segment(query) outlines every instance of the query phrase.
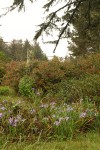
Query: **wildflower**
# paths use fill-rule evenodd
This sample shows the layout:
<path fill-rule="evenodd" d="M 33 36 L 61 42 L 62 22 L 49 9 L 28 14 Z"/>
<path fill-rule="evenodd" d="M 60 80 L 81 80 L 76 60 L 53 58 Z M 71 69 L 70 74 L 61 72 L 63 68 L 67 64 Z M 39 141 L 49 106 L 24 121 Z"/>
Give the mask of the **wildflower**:
<path fill-rule="evenodd" d="M 82 97 L 80 100 L 80 103 L 84 102 L 83 101 Z"/>
<path fill-rule="evenodd" d="M 21 115 L 17 115 L 16 120 L 17 118 L 19 122 L 21 119 Z"/>
<path fill-rule="evenodd" d="M 55 125 L 57 126 L 61 123 L 59 121 L 55 121 L 54 124 Z"/>
<path fill-rule="evenodd" d="M 53 109 L 54 108 L 56 103 L 55 102 L 51 102 L 50 105 L 51 105 L 51 109 Z"/>
<path fill-rule="evenodd" d="M 2 105 L 1 110 L 5 110 L 5 107 L 3 106 Z"/>
<path fill-rule="evenodd" d="M 48 107 L 48 104 L 41 104 L 41 106 L 39 107 L 46 108 Z"/>
<path fill-rule="evenodd" d="M 13 126 L 16 126 L 19 121 L 17 118 L 15 118 L 13 124 Z"/>
<path fill-rule="evenodd" d="M 35 88 L 32 88 L 32 91 L 35 91 Z"/>
<path fill-rule="evenodd" d="M 94 116 L 97 116 L 98 114 L 98 112 L 95 112 Z"/>
<path fill-rule="evenodd" d="M 36 113 L 36 110 L 35 109 L 31 109 L 30 112 L 31 114 Z"/>
<path fill-rule="evenodd" d="M 18 116 L 16 118 L 10 117 L 9 119 L 9 123 L 10 125 L 15 127 L 16 126 L 17 126 L 18 121 L 19 123 L 19 118 L 17 118 Z M 21 118 L 20 117 L 20 119 L 21 119 Z"/>
<path fill-rule="evenodd" d="M 60 123 L 64 118 L 62 117 L 60 117 L 59 119 Z"/>
<path fill-rule="evenodd" d="M 3 113 L 0 113 L 0 118 L 4 117 L 3 116 Z"/>
<path fill-rule="evenodd" d="M 40 96 L 42 94 L 38 91 L 37 90 L 36 95 Z"/>
<path fill-rule="evenodd" d="M 54 106 L 56 103 L 54 102 L 49 103 Z"/>
<path fill-rule="evenodd" d="M 83 112 L 80 114 L 80 118 L 85 118 L 86 116 L 86 112 Z"/>
<path fill-rule="evenodd" d="M 68 112 L 72 111 L 74 109 L 70 106 L 68 106 L 67 109 Z"/>
<path fill-rule="evenodd" d="M 67 106 L 67 104 L 65 103 L 62 105 Z"/>
<path fill-rule="evenodd" d="M 17 115 L 15 119 L 14 120 L 14 124 L 18 125 L 16 123 L 20 122 L 21 120 L 23 123 L 21 116 L 22 115 Z M 23 120 L 24 120 L 24 119 L 23 118 Z"/>
<path fill-rule="evenodd" d="M 20 121 L 25 122 L 26 119 L 23 119 Z"/>
<path fill-rule="evenodd" d="M 13 112 L 10 110 L 7 112 L 10 114 Z"/>
<path fill-rule="evenodd" d="M 9 124 L 12 125 L 14 120 L 14 119 L 15 118 L 11 117 L 9 119 Z"/>
<path fill-rule="evenodd" d="M 69 117 L 65 117 L 65 120 L 68 121 L 69 119 Z"/>
<path fill-rule="evenodd" d="M 17 101 L 19 102 L 15 104 L 17 105 L 21 104 L 21 101 Z"/>
<path fill-rule="evenodd" d="M 48 120 L 46 121 L 50 120 L 46 117 L 44 117 L 43 120 Z"/>
<path fill-rule="evenodd" d="M 35 116 L 34 121 L 34 122 L 38 120 L 37 119 Z"/>
<path fill-rule="evenodd" d="M 7 103 L 7 100 L 3 100 L 3 103 Z"/>
<path fill-rule="evenodd" d="M 51 116 L 54 118 L 57 116 L 54 114 Z"/>

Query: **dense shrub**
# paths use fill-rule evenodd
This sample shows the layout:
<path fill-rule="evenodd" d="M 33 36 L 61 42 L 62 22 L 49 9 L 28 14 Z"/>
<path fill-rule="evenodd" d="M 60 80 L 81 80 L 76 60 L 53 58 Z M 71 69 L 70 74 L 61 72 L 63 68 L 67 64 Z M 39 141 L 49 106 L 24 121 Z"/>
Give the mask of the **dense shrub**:
<path fill-rule="evenodd" d="M 84 78 L 80 80 L 72 79 L 74 80 L 65 80 L 60 83 L 59 84 L 57 89 L 58 93 L 57 91 L 57 96 L 60 98 L 65 99 L 65 101 L 69 102 L 73 102 L 77 101 L 81 99 L 83 99 L 87 97 L 89 99 L 91 99 L 91 101 L 95 101 L 96 98 L 94 97 L 100 97 L 100 76 L 98 75 L 89 75 Z"/>
<path fill-rule="evenodd" d="M 99 89 L 99 84 L 100 66 L 100 54 L 93 54 L 95 55 L 90 55 L 84 58 L 72 59 L 67 59 L 69 60 L 62 61 L 55 57 L 54 59 L 47 61 L 43 61 L 41 62 L 33 60 L 30 64 L 30 66 L 26 66 L 26 64 L 21 62 L 12 62 L 8 64 L 7 65 L 6 69 L 6 73 L 4 76 L 2 83 L 2 85 L 7 85 L 13 87 L 17 92 L 20 79 L 24 76 L 27 75 L 32 78 L 33 78 L 36 84 L 35 85 L 36 90 L 41 89 L 45 95 L 51 92 L 54 94 L 58 94 L 58 90 L 59 91 L 59 95 L 67 95 L 66 98 L 70 99 L 72 97 L 76 99 L 81 98 L 79 97 L 89 96 L 89 98 L 91 94 L 91 97 L 98 96 L 99 90 L 98 92 L 97 86 Z M 66 88 L 65 89 L 65 84 L 68 87 Z M 95 84 L 96 81 L 96 86 Z M 94 93 L 93 91 L 94 89 Z"/>
<path fill-rule="evenodd" d="M 77 67 L 80 66 L 83 71 L 84 69 L 85 74 L 100 74 L 100 53 L 96 54 L 94 54 L 88 55 L 88 56 L 84 58 L 85 57 L 77 59 Z"/>
<path fill-rule="evenodd" d="M 84 58 L 85 57 L 81 57 L 76 59 L 72 59 L 71 61 L 65 60 L 63 66 L 65 74 L 66 77 L 70 79 L 74 78 L 76 79 L 80 79 L 86 76 L 87 75 L 99 74 L 100 76 L 100 54 L 95 54 L 91 55 L 88 55 L 88 56 Z"/>
<path fill-rule="evenodd" d="M 85 57 L 87 58 L 82 58 L 70 60 L 60 61 L 59 59 L 55 58 L 53 60 L 46 62 L 40 63 L 37 68 L 33 70 L 33 75 L 35 79 L 37 84 L 37 88 L 41 87 L 44 91 L 52 91 L 56 93 L 58 87 L 60 82 L 67 80 L 65 81 L 73 80 L 75 80 L 74 79 L 78 81 L 79 80 L 84 80 L 87 76 L 96 75 L 94 74 L 99 75 L 100 73 L 100 68 L 99 70 L 100 63 L 100 59 L 99 54 L 94 54 L 96 55 L 92 55 Z"/>
<path fill-rule="evenodd" d="M 25 76 L 21 78 L 19 82 L 19 91 L 22 96 L 33 97 L 35 93 L 34 92 L 34 87 L 33 89 L 34 85 L 34 80 L 28 76 Z"/>
<path fill-rule="evenodd" d="M 18 93 L 18 88 L 19 82 L 22 77 L 26 75 L 29 75 L 29 77 L 34 68 L 37 68 L 38 64 L 38 62 L 39 61 L 35 60 L 29 65 L 31 66 L 27 66 L 26 62 L 11 61 L 11 62 L 6 64 L 6 69 L 5 74 L 2 80 L 2 85 L 6 85 L 11 87 L 14 88 Z"/>
<path fill-rule="evenodd" d="M 52 89 L 55 93 L 56 90 L 56 87 L 59 82 L 61 82 L 61 81 L 64 77 L 64 72 L 62 68 L 63 66 L 62 67 L 63 63 L 61 62 L 60 61 L 60 60 L 56 58 L 54 58 L 54 59 L 47 62 L 43 62 L 38 65 L 38 69 L 37 67 L 34 71 L 33 69 L 33 75 L 36 81 L 37 87 L 38 88 L 42 88 L 44 92 L 51 91 Z"/>
<path fill-rule="evenodd" d="M 24 70 L 23 70 L 25 66 L 25 64 L 24 63 L 12 61 L 11 63 L 10 61 L 10 63 L 6 65 L 6 74 L 4 76 L 2 83 L 2 85 L 6 85 L 11 87 L 15 89 L 17 92 L 18 90 L 18 86 L 20 78 L 23 77 L 24 73 Z"/>

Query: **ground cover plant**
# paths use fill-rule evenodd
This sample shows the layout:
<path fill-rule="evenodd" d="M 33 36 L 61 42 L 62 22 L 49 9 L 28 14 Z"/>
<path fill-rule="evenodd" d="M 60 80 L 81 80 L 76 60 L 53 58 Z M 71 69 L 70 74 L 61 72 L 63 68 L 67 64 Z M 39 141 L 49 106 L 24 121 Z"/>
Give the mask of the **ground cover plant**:
<path fill-rule="evenodd" d="M 69 104 L 61 102 L 58 103 L 54 101 L 45 102 L 38 99 L 34 100 L 34 101 L 29 103 L 28 106 L 24 104 L 24 100 L 22 101 L 18 101 L 14 102 L 4 99 L 0 101 L 0 127 L 1 131 L 0 134 L 1 136 L 5 135 L 7 136 L 8 135 L 11 140 L 14 141 L 18 140 L 21 136 L 22 140 L 27 139 L 31 139 L 31 141 L 35 137 L 41 136 L 42 139 L 50 138 L 54 139 L 58 139 L 62 140 L 75 137 L 78 133 L 90 131 L 92 130 L 97 131 L 99 130 L 99 112 L 97 108 L 94 103 L 88 101 L 90 100 L 86 99 L 81 99 L 80 102 L 76 103 Z"/>

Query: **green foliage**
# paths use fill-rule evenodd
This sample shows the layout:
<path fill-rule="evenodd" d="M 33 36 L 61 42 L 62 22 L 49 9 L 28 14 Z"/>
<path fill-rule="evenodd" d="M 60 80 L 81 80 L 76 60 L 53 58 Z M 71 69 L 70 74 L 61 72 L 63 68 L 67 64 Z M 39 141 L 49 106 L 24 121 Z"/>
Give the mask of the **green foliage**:
<path fill-rule="evenodd" d="M 36 69 L 37 67 L 39 62 L 36 60 L 35 60 L 31 62 L 30 66 L 27 67 L 26 64 L 26 62 L 10 61 L 12 62 L 7 63 L 5 69 L 5 73 L 2 79 L 2 85 L 6 85 L 11 87 L 18 92 L 18 85 L 20 80 L 23 76 L 27 75 L 31 76 L 30 75 L 35 67 Z"/>
<path fill-rule="evenodd" d="M 29 77 L 34 79 L 35 85 L 36 90 L 40 89 L 42 90 L 44 95 L 49 94 L 47 93 L 52 93 L 52 95 L 57 95 L 61 96 L 66 97 L 67 100 L 71 98 L 72 96 L 74 100 L 80 99 L 78 98 L 86 96 L 90 97 L 99 96 L 99 83 L 100 67 L 99 69 L 100 63 L 100 54 L 96 54 L 94 55 L 90 55 L 84 58 L 82 57 L 76 59 L 61 61 L 57 58 L 47 61 L 43 61 L 35 60 L 31 61 L 29 66 L 28 66 L 23 62 L 14 62 L 14 61 L 9 63 L 6 68 L 6 72 L 3 78 L 2 79 L 2 85 L 7 85 L 14 88 L 17 92 L 20 79 L 26 75 L 30 76 Z"/>
<path fill-rule="evenodd" d="M 64 77 L 64 70 L 62 69 L 63 63 L 61 62 L 60 61 L 58 58 L 54 58 L 54 59 L 47 62 L 47 61 L 40 63 L 39 63 L 38 67 L 34 70 L 32 75 L 35 76 L 36 84 L 37 88 L 42 88 L 44 92 L 46 92 L 50 90 L 51 91 L 56 92 L 56 89 L 57 83 L 61 82 L 61 81 Z"/>
<path fill-rule="evenodd" d="M 7 86 L 0 86 L 0 96 L 5 95 L 3 96 L 8 95 L 14 94 L 14 91 Z"/>
<path fill-rule="evenodd" d="M 100 54 L 98 53 L 99 54 L 94 54 L 88 55 L 85 57 L 79 57 L 75 59 L 73 59 L 70 61 L 65 60 L 64 65 L 64 69 L 66 77 L 68 77 L 70 79 L 74 79 L 72 78 L 79 79 L 83 78 L 87 75 L 98 74 L 99 76 L 100 72 L 100 67 L 99 69 L 100 65 Z"/>
<path fill-rule="evenodd" d="M 24 44 L 23 44 L 22 40 L 13 40 L 9 45 L 9 53 L 10 55 L 12 60 L 18 61 L 21 60 L 19 61 L 25 60 L 26 50 L 23 49 Z"/>
<path fill-rule="evenodd" d="M 6 45 L 6 41 L 5 43 L 4 41 L 1 37 L 0 39 L 0 64 L 1 62 L 5 63 L 9 61 L 11 57 L 9 53 L 9 49 L 7 43 Z"/>
<path fill-rule="evenodd" d="M 70 43 L 69 49 L 72 53 L 72 55 L 77 56 L 83 55 L 83 56 L 87 54 L 92 53 L 100 52 L 100 37 L 99 33 L 100 27 L 99 19 L 100 13 L 98 12 L 99 6 L 99 1 L 97 0 L 93 0 L 91 1 L 86 1 L 81 5 L 80 6 L 72 22 L 74 29 L 70 35 L 72 41 Z M 89 12 L 89 14 L 88 15 L 85 13 Z"/>
<path fill-rule="evenodd" d="M 1 123 L 0 125 L 1 131 L 0 135 L 1 137 L 5 135 L 7 139 L 7 136 L 9 140 L 14 141 L 23 140 L 27 139 L 28 140 L 32 140 L 32 141 L 38 138 L 45 139 L 56 139 L 60 140 L 71 139 L 75 137 L 80 133 L 85 133 L 89 131 L 97 131 L 99 128 L 99 111 L 96 107 L 94 103 L 90 102 L 85 99 L 82 101 L 76 103 L 68 104 L 62 102 L 59 103 L 54 101 L 44 102 L 40 100 L 37 104 L 30 102 L 26 102 L 24 97 L 24 100 L 15 102 L 10 100 L 8 102 L 6 99 L 0 101 L 1 110 L 0 115 L 0 119 Z M 35 101 L 39 100 L 36 97 Z"/>
<path fill-rule="evenodd" d="M 4 39 L 0 39 L 0 63 L 4 61 L 7 62 L 10 60 L 19 61 L 28 61 L 28 59 L 32 60 L 33 59 L 43 60 L 47 60 L 47 58 L 45 54 L 43 53 L 41 48 L 38 43 L 33 44 L 35 45 L 31 44 L 30 43 L 27 39 L 24 43 L 22 40 L 15 40 L 15 39 L 8 44 L 10 45 L 4 44 L 6 43 L 2 40 Z"/>
<path fill-rule="evenodd" d="M 33 97 L 35 95 L 34 90 L 34 80 L 28 76 L 24 76 L 24 77 L 20 79 L 19 84 L 19 91 L 22 96 Z"/>
<path fill-rule="evenodd" d="M 33 59 L 42 60 L 46 61 L 47 59 L 46 55 L 44 54 L 40 47 L 38 43 L 35 43 L 35 44 L 32 49 L 33 53 L 32 52 L 33 58 Z"/>
<path fill-rule="evenodd" d="M 6 61 L 7 57 L 1 50 L 0 52 L 0 63 L 4 61 Z"/>
<path fill-rule="evenodd" d="M 75 90 L 77 89 L 76 87 L 79 81 L 80 82 L 85 81 L 88 75 L 89 77 L 93 75 L 95 79 L 96 77 L 95 75 L 99 76 L 100 55 L 98 54 L 94 55 L 90 55 L 85 58 L 81 58 L 67 61 L 66 59 L 64 62 L 63 62 L 58 59 L 54 58 L 53 60 L 47 62 L 43 62 L 39 64 L 38 64 L 37 68 L 34 69 L 32 76 L 34 76 L 35 79 L 37 84 L 36 83 L 37 88 L 42 88 L 44 92 L 53 91 L 51 92 L 56 93 L 60 87 L 60 83 L 61 85 L 64 80 L 65 84 L 67 81 L 68 87 L 67 87 L 69 90 L 73 82 L 73 86 L 75 81 L 75 88 L 73 87 L 73 92 L 71 93 L 74 93 L 74 88 Z M 99 82 L 96 83 L 99 84 Z M 83 85 L 85 84 L 84 82 Z M 97 78 L 99 78 L 98 76 Z M 91 80 L 90 82 L 92 82 Z"/>
<path fill-rule="evenodd" d="M 83 97 L 84 95 L 89 97 L 92 98 L 94 96 L 100 96 L 100 76 L 98 75 L 90 75 L 92 76 L 87 76 L 85 80 L 81 81 L 82 85 L 82 89 Z"/>
<path fill-rule="evenodd" d="M 95 101 L 97 101 L 97 98 L 95 97 L 98 97 L 98 100 L 100 99 L 100 76 L 98 75 L 91 75 L 79 80 L 74 79 L 72 80 L 65 80 L 61 82 L 58 86 L 58 90 L 57 88 L 58 91 L 56 95 L 58 95 L 56 96 L 63 99 L 67 102 L 71 102 L 70 103 L 77 101 L 80 101 L 78 100 L 83 99 L 87 97 L 88 99 L 92 101 L 92 102 L 96 102 L 96 103 L 99 104 L 99 102 L 99 100 L 98 103 Z"/>

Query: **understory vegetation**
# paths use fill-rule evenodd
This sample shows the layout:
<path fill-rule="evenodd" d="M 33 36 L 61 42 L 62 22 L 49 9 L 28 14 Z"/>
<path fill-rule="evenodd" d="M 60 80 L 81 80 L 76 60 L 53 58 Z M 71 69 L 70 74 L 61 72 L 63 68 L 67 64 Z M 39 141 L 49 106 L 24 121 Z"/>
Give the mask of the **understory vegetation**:
<path fill-rule="evenodd" d="M 26 66 L 25 62 L 17 62 L 13 61 L 7 64 L 2 63 L 1 69 L 2 75 L 0 78 L 1 82 L 0 89 L 0 140 L 1 144 L 5 139 L 11 142 L 26 141 L 41 141 L 47 140 L 49 141 L 54 140 L 58 140 L 60 141 L 70 139 L 74 139 L 81 134 L 85 134 L 89 132 L 100 133 L 100 116 L 99 112 L 100 98 L 100 54 L 92 54 L 94 55 L 89 55 L 85 58 L 81 58 L 75 59 L 71 58 L 63 61 L 58 59 L 57 57 L 51 60 L 38 62 L 40 61 L 34 60 L 32 61 L 29 66 Z"/>

